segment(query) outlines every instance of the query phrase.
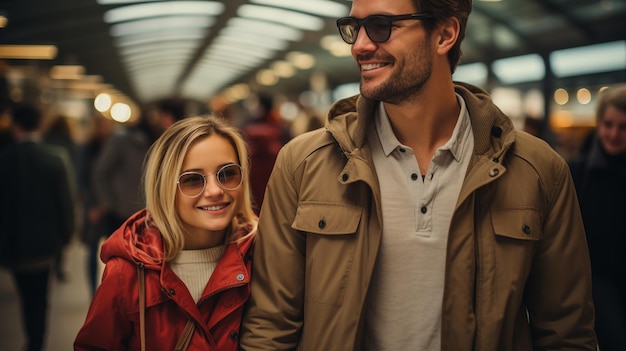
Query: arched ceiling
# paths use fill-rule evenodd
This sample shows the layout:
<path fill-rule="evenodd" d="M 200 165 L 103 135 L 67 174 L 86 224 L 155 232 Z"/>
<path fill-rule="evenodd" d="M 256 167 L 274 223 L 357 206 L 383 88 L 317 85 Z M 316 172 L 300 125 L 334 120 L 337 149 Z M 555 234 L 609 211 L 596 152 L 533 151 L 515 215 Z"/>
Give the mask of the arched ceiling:
<path fill-rule="evenodd" d="M 33 66 L 48 68 L 57 64 L 84 65 L 87 75 L 101 76 L 102 82 L 109 84 L 138 103 L 143 103 L 167 95 L 175 95 L 196 100 L 204 100 L 237 83 L 249 83 L 256 89 L 284 93 L 309 89 L 311 72 L 324 71 L 330 86 L 359 80 L 356 69 L 350 56 L 336 57 L 320 46 L 320 40 L 329 34 L 331 39 L 339 40 L 334 20 L 348 13 L 351 2 L 336 0 L 279 0 L 169 1 L 174 5 L 163 13 L 146 6 L 138 13 L 146 15 L 154 12 L 154 20 L 143 22 L 144 28 L 123 26 L 132 22 L 131 16 L 111 21 L 116 9 L 132 5 L 152 5 L 168 1 L 76 0 L 51 1 L 47 0 L 1 0 L 0 10 L 8 19 L 8 25 L 0 30 L 0 44 L 53 44 L 59 49 L 54 60 L 31 60 L 11 59 L 5 60 L 11 66 Z M 626 0 L 494 0 L 474 2 L 463 49 L 462 63 L 490 62 L 496 59 L 530 53 L 545 55 L 553 50 L 619 40 L 626 38 Z M 296 69 L 294 77 L 279 79 L 275 85 L 264 87 L 256 83 L 256 76 L 260 70 L 272 67 L 276 61 L 286 61 L 292 51 L 312 54 L 316 64 L 310 69 Z M 138 51 L 142 44 L 136 41 L 125 47 L 120 33 L 125 31 L 147 31 L 134 38 L 166 45 L 144 54 Z M 265 8 L 283 10 L 263 19 Z M 234 45 L 240 39 L 252 35 L 253 40 L 243 45 Z M 237 26 L 245 22 L 254 23 L 247 32 Z M 313 20 L 311 29 L 302 29 L 307 20 Z M 183 25 L 173 19 L 184 15 Z M 190 3 L 192 11 L 185 10 Z M 180 32 L 184 36 L 172 37 Z M 273 49 L 263 45 L 276 45 Z M 267 27 L 271 32 L 262 32 Z"/>

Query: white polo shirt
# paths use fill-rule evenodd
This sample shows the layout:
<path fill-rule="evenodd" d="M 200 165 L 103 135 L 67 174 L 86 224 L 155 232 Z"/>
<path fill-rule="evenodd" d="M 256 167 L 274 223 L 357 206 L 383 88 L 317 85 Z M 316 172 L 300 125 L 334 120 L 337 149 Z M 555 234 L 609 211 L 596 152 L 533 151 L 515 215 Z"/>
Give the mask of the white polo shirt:
<path fill-rule="evenodd" d="M 412 149 L 400 143 L 393 132 L 389 119 L 381 102 L 372 128 L 368 128 L 368 139 L 381 188 L 383 220 L 383 236 L 367 301 L 365 330 L 366 340 L 364 347 L 365 351 L 440 350 L 442 304 L 447 242 L 450 222 L 473 149 L 474 142 L 469 115 L 464 100 L 457 94 L 460 112 L 451 138 L 437 150 L 429 165 L 427 172 L 423 177 Z"/>

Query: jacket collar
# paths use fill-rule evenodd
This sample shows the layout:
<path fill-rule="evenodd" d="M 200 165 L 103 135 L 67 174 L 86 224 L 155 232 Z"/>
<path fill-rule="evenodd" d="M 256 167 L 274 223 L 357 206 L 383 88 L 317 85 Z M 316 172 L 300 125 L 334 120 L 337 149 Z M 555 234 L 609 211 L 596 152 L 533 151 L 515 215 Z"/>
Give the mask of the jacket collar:
<path fill-rule="evenodd" d="M 474 152 L 479 155 L 493 153 L 498 157 L 508 146 L 514 142 L 515 137 L 513 132 L 514 126 L 508 117 L 494 105 L 489 95 L 483 89 L 464 83 L 455 83 L 455 90 L 465 101 L 469 112 L 475 141 Z M 345 153 L 350 154 L 354 151 L 362 148 L 366 142 L 367 129 L 374 116 L 379 102 L 368 99 L 360 95 L 337 101 L 331 108 L 328 115 L 326 126 Z"/>

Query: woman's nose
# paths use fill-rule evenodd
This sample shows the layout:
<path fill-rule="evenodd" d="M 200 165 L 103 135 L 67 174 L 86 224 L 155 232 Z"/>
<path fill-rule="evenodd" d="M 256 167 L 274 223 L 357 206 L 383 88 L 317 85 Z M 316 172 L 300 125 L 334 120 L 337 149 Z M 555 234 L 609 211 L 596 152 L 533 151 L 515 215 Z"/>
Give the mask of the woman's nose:
<path fill-rule="evenodd" d="M 203 195 L 208 197 L 218 195 L 219 195 L 224 192 L 223 191 L 216 178 L 214 177 L 207 176 L 207 182 L 204 190 Z"/>

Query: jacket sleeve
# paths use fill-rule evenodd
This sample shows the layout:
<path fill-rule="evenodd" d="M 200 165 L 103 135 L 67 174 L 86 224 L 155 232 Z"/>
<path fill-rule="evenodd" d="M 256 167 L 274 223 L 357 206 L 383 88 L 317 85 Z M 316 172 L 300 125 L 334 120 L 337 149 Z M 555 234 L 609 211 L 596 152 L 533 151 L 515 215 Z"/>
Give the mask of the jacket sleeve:
<path fill-rule="evenodd" d="M 291 228 L 296 214 L 298 203 L 297 189 L 293 178 L 294 170 L 290 160 L 287 146 L 281 150 L 267 186 L 260 216 L 259 231 L 256 239 L 252 270 L 251 296 L 248 302 L 241 329 L 240 347 L 245 351 L 260 350 L 291 350 L 296 348 L 302 326 L 305 270 L 305 238 L 304 234 Z"/>
<path fill-rule="evenodd" d="M 589 255 L 582 221 L 575 189 L 566 162 L 557 163 L 558 175 L 552 184 L 547 184 L 548 207 L 544 221 L 543 237 L 536 253 L 532 269 L 525 291 L 535 350 L 583 350 L 596 351 L 594 327 L 594 310 L 591 293 L 591 272 Z"/>
<path fill-rule="evenodd" d="M 136 284 L 130 284 L 131 274 L 135 272 L 132 264 L 121 259 L 113 259 L 107 263 L 103 275 L 102 281 L 93 298 L 84 323 L 80 329 L 74 342 L 74 351 L 99 350 L 120 351 L 129 349 L 127 344 L 133 333 L 133 322 L 129 320 L 127 308 L 129 301 L 134 301 L 133 289 Z"/>

